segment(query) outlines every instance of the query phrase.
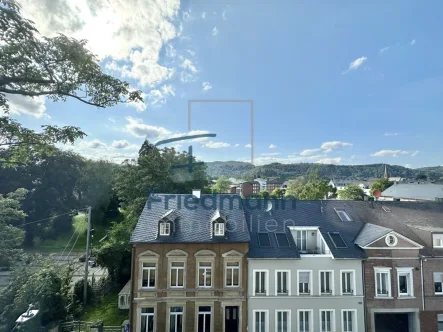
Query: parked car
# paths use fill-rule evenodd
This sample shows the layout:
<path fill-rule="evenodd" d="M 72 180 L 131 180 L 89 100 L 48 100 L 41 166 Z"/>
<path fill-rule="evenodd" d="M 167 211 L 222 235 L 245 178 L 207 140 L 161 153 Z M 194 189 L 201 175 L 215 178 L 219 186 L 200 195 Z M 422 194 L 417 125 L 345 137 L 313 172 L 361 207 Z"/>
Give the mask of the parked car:
<path fill-rule="evenodd" d="M 88 261 L 89 267 L 95 267 L 96 265 L 96 257 L 94 256 L 90 256 Z"/>

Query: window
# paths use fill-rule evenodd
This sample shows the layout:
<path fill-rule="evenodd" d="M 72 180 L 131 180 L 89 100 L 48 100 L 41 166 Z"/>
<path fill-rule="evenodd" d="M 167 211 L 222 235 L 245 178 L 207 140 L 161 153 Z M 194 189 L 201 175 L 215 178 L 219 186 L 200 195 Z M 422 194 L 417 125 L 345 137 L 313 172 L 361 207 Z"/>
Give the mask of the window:
<path fill-rule="evenodd" d="M 268 280 L 267 276 L 268 272 L 266 271 L 254 271 L 254 283 L 255 295 L 267 295 L 267 286 Z"/>
<path fill-rule="evenodd" d="M 334 311 L 332 310 L 320 310 L 320 331 L 323 332 L 333 332 L 334 330 Z"/>
<path fill-rule="evenodd" d="M 390 297 L 391 295 L 390 269 L 388 268 L 374 268 L 375 269 L 376 287 L 376 297 Z"/>
<path fill-rule="evenodd" d="M 355 288 L 354 281 L 354 271 L 341 271 L 341 289 L 342 295 L 349 295 L 354 294 L 354 286 Z"/>
<path fill-rule="evenodd" d="M 433 234 L 433 247 L 436 248 L 443 248 L 443 234 Z"/>
<path fill-rule="evenodd" d="M 212 286 L 212 263 L 210 262 L 199 262 L 198 265 L 198 285 L 199 287 L 208 288 Z"/>
<path fill-rule="evenodd" d="M 290 310 L 276 310 L 275 313 L 276 316 L 275 321 L 276 326 L 275 331 L 278 332 L 289 332 L 291 331 L 290 320 Z"/>
<path fill-rule="evenodd" d="M 267 317 L 268 311 L 260 311 L 256 310 L 258 311 L 254 311 L 254 327 L 253 331 L 256 332 L 268 332 L 268 326 Z"/>
<path fill-rule="evenodd" d="M 333 272 L 331 271 L 320 271 L 320 293 L 323 294 L 333 294 Z"/>
<path fill-rule="evenodd" d="M 342 318 L 343 332 L 355 332 L 356 330 L 356 311 L 354 310 L 342 310 Z"/>
<path fill-rule="evenodd" d="M 142 288 L 155 288 L 156 278 L 156 263 L 147 262 L 143 262 L 142 265 Z"/>
<path fill-rule="evenodd" d="M 289 294 L 289 290 L 288 283 L 290 282 L 289 271 L 278 271 L 277 269 L 276 274 L 276 295 L 291 295 Z"/>
<path fill-rule="evenodd" d="M 259 246 L 262 247 L 271 247 L 271 243 L 269 233 L 258 233 L 258 238 Z"/>
<path fill-rule="evenodd" d="M 239 287 L 240 283 L 239 272 L 240 274 L 240 263 L 238 262 L 227 262 L 226 265 L 226 286 L 229 287 Z"/>
<path fill-rule="evenodd" d="M 352 220 L 349 216 L 345 210 L 341 209 L 335 209 L 335 210 L 341 221 L 352 221 Z"/>
<path fill-rule="evenodd" d="M 211 330 L 211 307 L 209 306 L 199 306 L 198 309 L 198 327 L 197 331 L 200 332 L 210 332 Z"/>
<path fill-rule="evenodd" d="M 168 222 L 161 222 L 160 225 L 160 236 L 169 236 L 170 234 L 170 223 Z"/>
<path fill-rule="evenodd" d="M 183 288 L 184 286 L 184 271 L 185 263 L 183 262 L 171 262 L 171 271 L 170 286 L 176 288 Z"/>
<path fill-rule="evenodd" d="M 334 245 L 337 249 L 347 248 L 347 246 L 340 233 L 336 232 L 328 232 L 328 234 Z"/>
<path fill-rule="evenodd" d="M 175 307 L 170 307 L 169 316 L 169 332 L 184 332 L 183 323 L 183 307 L 179 306 Z"/>
<path fill-rule="evenodd" d="M 289 241 L 287 236 L 286 233 L 275 233 L 276 238 L 278 246 L 281 247 L 290 247 Z"/>
<path fill-rule="evenodd" d="M 439 314 L 437 315 L 438 323 L 438 332 L 443 332 L 443 314 Z"/>
<path fill-rule="evenodd" d="M 298 332 L 311 332 L 311 324 L 312 326 L 311 317 L 311 310 L 298 310 Z"/>
<path fill-rule="evenodd" d="M 141 320 L 140 324 L 141 328 L 141 332 L 153 332 L 154 330 L 154 308 L 141 308 L 141 317 L 140 315 Z"/>
<path fill-rule="evenodd" d="M 218 222 L 214 223 L 214 232 L 215 236 L 224 236 L 225 234 L 225 224 L 222 222 Z"/>
<path fill-rule="evenodd" d="M 395 235 L 391 234 L 390 234 L 386 236 L 385 239 L 386 244 L 390 247 L 393 247 L 397 245 L 398 241 L 397 237 Z"/>
<path fill-rule="evenodd" d="M 297 248 L 301 251 L 306 251 L 307 249 L 307 230 L 297 230 L 296 233 L 296 238 L 297 244 L 296 242 Z"/>
<path fill-rule="evenodd" d="M 311 294 L 311 271 L 298 271 L 298 290 L 299 294 Z"/>
<path fill-rule="evenodd" d="M 443 295 L 443 272 L 434 272 L 434 282 L 435 294 Z"/>
<path fill-rule="evenodd" d="M 413 291 L 413 279 L 412 268 L 397 268 L 398 286 L 398 296 L 401 297 L 409 297 L 414 296 Z"/>

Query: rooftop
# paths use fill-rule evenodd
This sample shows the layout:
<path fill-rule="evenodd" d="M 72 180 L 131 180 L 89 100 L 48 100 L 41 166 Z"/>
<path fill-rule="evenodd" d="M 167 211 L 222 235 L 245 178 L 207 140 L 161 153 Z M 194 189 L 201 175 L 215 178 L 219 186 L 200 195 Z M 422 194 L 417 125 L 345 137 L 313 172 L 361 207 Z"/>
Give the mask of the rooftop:
<path fill-rule="evenodd" d="M 429 201 L 435 201 L 437 197 L 439 198 L 443 198 L 443 184 L 423 183 L 397 183 L 382 192 L 382 196 L 387 197 L 422 200 Z"/>

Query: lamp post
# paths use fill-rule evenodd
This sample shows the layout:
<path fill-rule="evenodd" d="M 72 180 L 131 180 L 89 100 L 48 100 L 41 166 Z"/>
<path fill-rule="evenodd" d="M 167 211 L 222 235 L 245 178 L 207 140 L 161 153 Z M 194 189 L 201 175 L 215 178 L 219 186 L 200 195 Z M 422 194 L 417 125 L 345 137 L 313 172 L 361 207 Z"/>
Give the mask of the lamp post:
<path fill-rule="evenodd" d="M 88 208 L 87 206 L 88 222 L 87 232 L 86 245 L 86 253 L 84 271 L 85 271 L 84 276 L 83 302 L 85 306 L 86 305 L 87 299 L 87 292 L 88 272 L 89 263 L 90 247 L 90 242 L 91 222 L 91 211 L 92 209 L 90 205 Z M 78 215 L 85 215 L 85 213 L 83 212 L 78 212 Z"/>

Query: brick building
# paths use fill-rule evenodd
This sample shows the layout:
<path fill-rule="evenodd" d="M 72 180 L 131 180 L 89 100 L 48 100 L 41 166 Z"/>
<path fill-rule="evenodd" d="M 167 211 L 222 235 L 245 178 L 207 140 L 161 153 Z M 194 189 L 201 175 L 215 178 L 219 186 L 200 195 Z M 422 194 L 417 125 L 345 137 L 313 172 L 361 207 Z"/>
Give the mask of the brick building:
<path fill-rule="evenodd" d="M 247 326 L 246 292 L 247 288 L 247 256 L 250 239 L 243 212 L 241 198 L 237 195 L 198 195 L 151 195 L 148 200 L 131 237 L 132 253 L 130 324 L 134 331 L 152 332 L 157 331 L 183 332 L 192 331 L 206 332 L 245 331 Z M 211 209 L 206 208 L 214 200 Z"/>

